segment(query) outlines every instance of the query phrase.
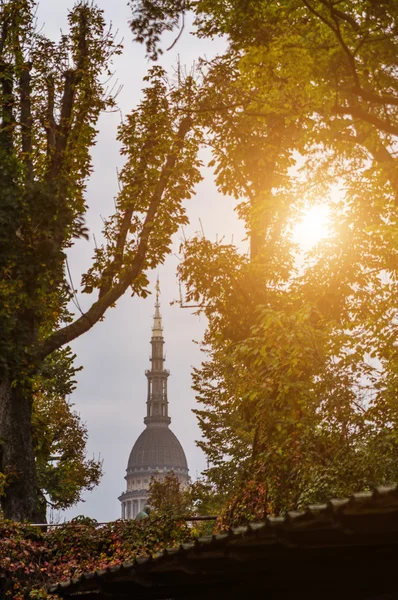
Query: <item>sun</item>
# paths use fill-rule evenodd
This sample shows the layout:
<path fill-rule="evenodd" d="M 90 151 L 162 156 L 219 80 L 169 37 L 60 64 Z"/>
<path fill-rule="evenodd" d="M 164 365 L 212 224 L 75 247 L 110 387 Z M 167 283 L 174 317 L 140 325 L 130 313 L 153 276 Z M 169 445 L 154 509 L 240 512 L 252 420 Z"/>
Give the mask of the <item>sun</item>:
<path fill-rule="evenodd" d="M 302 212 L 302 218 L 293 228 L 293 238 L 296 243 L 298 243 L 303 251 L 308 251 L 323 239 L 329 235 L 329 207 L 325 204 L 317 204 Z"/>

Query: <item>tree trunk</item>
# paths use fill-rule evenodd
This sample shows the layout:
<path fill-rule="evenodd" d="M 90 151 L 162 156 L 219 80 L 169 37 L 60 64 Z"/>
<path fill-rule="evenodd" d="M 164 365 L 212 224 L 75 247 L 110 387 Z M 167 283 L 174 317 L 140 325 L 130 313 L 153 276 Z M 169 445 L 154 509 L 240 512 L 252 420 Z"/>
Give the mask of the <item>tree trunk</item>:
<path fill-rule="evenodd" d="M 9 477 L 9 483 L 1 500 L 1 505 L 5 519 L 20 521 L 25 520 L 33 522 L 41 515 L 37 510 L 36 483 L 36 472 L 32 440 L 32 403 L 30 395 L 18 387 L 13 387 L 7 378 L 0 382 L 0 470 Z"/>

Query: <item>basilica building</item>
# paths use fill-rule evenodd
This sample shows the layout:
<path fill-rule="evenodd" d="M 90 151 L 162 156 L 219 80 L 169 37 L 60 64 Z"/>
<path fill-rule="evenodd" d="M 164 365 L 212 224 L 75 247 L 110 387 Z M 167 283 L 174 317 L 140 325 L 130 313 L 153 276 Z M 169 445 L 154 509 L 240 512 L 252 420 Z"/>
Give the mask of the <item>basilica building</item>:
<path fill-rule="evenodd" d="M 143 510 L 147 500 L 150 482 L 152 477 L 162 479 L 167 472 L 173 471 L 179 479 L 182 484 L 186 484 L 189 479 L 187 460 L 183 449 L 178 439 L 169 427 L 171 420 L 168 411 L 167 383 L 170 372 L 164 368 L 164 342 L 159 300 L 159 284 L 157 282 L 155 310 L 151 341 L 152 350 L 151 355 L 151 368 L 145 372 L 147 379 L 147 391 L 146 414 L 144 421 L 146 427 L 135 442 L 129 457 L 125 479 L 127 483 L 126 490 L 119 498 L 121 505 L 121 518 L 126 519 L 134 519 L 139 512 Z"/>

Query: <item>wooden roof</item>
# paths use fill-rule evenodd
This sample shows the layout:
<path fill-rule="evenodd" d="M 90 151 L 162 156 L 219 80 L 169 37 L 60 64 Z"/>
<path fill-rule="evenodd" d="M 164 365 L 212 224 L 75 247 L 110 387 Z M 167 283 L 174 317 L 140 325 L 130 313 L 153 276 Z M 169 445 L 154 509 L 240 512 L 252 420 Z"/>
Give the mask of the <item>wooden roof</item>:
<path fill-rule="evenodd" d="M 398 598 L 398 485 L 376 489 L 341 500 L 331 500 L 324 505 L 309 506 L 304 512 L 291 512 L 282 518 L 268 518 L 266 522 L 254 524 L 232 530 L 228 533 L 202 538 L 176 549 L 165 550 L 152 558 L 143 558 L 92 573 L 87 573 L 76 579 L 56 585 L 50 591 L 69 599 L 99 600 L 144 599 L 162 600 L 179 599 L 241 599 L 252 598 L 320 600 L 343 598 L 375 600 L 386 600 Z"/>

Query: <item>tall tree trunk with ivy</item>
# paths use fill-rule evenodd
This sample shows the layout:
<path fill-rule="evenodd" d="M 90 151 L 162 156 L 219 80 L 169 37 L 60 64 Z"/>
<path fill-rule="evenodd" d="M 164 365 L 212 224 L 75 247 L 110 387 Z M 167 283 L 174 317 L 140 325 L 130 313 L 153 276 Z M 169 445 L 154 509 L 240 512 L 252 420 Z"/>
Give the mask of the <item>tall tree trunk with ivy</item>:
<path fill-rule="evenodd" d="M 0 456 L 1 462 L 0 469 L 5 475 L 7 479 L 7 485 L 3 491 L 2 504 L 2 510 L 5 518 L 17 520 L 27 519 L 33 521 L 38 517 L 42 517 L 37 505 L 37 495 L 32 438 L 32 399 L 18 387 L 13 387 L 9 381 L 3 379 L 0 385 L 0 427 L 1 443 Z M 11 488 L 12 493 L 8 493 Z"/>

